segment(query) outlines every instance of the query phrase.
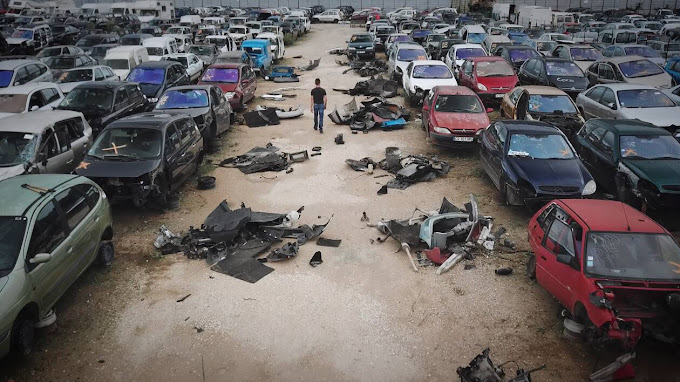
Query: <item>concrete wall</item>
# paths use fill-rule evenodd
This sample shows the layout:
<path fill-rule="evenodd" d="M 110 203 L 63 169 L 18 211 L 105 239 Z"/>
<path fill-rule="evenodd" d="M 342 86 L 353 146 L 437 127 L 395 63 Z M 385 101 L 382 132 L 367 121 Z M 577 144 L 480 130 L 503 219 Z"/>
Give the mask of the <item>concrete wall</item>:
<path fill-rule="evenodd" d="M 498 0 L 497 3 L 505 3 L 518 5 L 523 4 L 550 7 L 554 10 L 563 10 L 574 7 L 584 7 L 599 10 L 631 8 L 633 9 L 639 4 L 641 5 L 640 10 L 641 13 L 648 13 L 651 9 L 654 13 L 658 8 L 664 8 L 677 9 L 680 5 L 680 0 Z"/>

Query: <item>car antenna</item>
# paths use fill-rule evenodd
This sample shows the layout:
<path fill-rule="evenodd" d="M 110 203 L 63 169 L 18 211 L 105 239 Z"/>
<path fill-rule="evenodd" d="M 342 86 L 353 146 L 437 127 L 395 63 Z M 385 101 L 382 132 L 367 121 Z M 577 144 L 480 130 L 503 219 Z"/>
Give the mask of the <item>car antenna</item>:
<path fill-rule="evenodd" d="M 631 231 L 631 226 L 630 228 L 629 220 L 627 214 L 625 210 L 625 207 L 622 202 L 621 206 L 626 219 L 627 229 L 629 231 Z"/>
<path fill-rule="evenodd" d="M 40 187 L 27 184 L 22 184 L 21 187 L 40 194 L 40 195 L 44 195 L 51 192 L 55 192 L 55 190 L 53 189 L 48 189 Z"/>

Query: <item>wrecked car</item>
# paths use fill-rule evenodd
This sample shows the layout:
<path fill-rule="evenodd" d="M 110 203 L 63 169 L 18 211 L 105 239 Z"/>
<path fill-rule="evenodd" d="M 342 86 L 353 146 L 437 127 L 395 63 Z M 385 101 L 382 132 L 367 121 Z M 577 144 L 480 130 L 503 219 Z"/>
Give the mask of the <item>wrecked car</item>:
<path fill-rule="evenodd" d="M 150 105 L 155 105 L 163 92 L 168 88 L 175 86 L 190 85 L 190 80 L 185 68 L 181 63 L 174 61 L 164 61 L 155 61 L 143 62 L 131 70 L 125 81 L 130 82 L 138 82 L 142 92 L 147 99 Z"/>
<path fill-rule="evenodd" d="M 573 62 L 566 59 L 550 57 L 543 57 L 539 58 L 532 58 L 526 61 L 517 72 L 521 85 L 539 85 L 552 86 L 560 89 L 574 98 L 588 87 L 589 83 L 582 70 Z"/>
<path fill-rule="evenodd" d="M 593 174 L 598 184 L 607 192 L 618 197 L 618 199 L 644 211 L 648 206 L 653 208 L 680 207 L 680 175 L 678 171 L 680 160 L 680 143 L 667 131 L 644 122 L 632 120 L 590 119 L 575 136 L 574 146 L 587 167 Z"/>
<path fill-rule="evenodd" d="M 170 193 L 176 191 L 192 175 L 197 171 L 204 155 L 202 138 L 195 121 L 187 114 L 173 114 L 157 112 L 139 114 L 116 121 L 103 130 L 83 160 L 76 169 L 76 173 L 91 178 L 101 186 L 112 201 L 130 201 L 136 207 L 141 207 L 151 200 L 159 206 L 165 206 Z"/>
<path fill-rule="evenodd" d="M 673 80 L 672 77 L 660 67 L 648 59 L 638 56 L 623 56 L 621 57 L 606 57 L 597 61 L 588 67 L 585 73 L 591 86 L 601 83 L 610 83 L 621 82 L 648 85 L 660 88 L 671 88 Z"/>
<path fill-rule="evenodd" d="M 113 236 L 111 210 L 107 199 L 102 190 L 89 179 L 72 175 L 25 175 L 0 181 L 0 194 L 12 196 L 12 202 L 0 205 L 0 262 L 0 347 L 0 359 L 13 351 L 20 357 L 26 357 L 31 353 L 34 340 L 35 324 L 57 318 L 52 309 L 59 299 L 89 266 L 95 262 L 108 266 L 114 258 L 114 247 L 110 241 Z"/>
<path fill-rule="evenodd" d="M 402 78 L 403 89 L 405 90 L 405 96 L 411 104 L 419 104 L 430 90 L 435 86 L 457 86 L 458 84 L 452 73 L 450 68 L 443 62 L 436 60 L 419 60 L 409 63 L 404 72 Z"/>
<path fill-rule="evenodd" d="M 237 63 L 229 63 L 227 64 L 214 64 L 207 68 L 199 82 L 200 85 L 216 85 L 223 91 L 233 110 L 239 110 L 243 108 L 247 102 L 254 98 L 257 87 L 257 81 L 255 73 L 249 65 Z"/>
<path fill-rule="evenodd" d="M 552 125 L 540 122 L 518 121 L 499 121 L 490 125 L 481 135 L 480 159 L 482 167 L 499 191 L 503 194 L 507 205 L 526 205 L 531 208 L 538 203 L 543 203 L 555 198 L 579 198 L 591 195 L 596 191 L 596 183 L 575 152 L 565 135 Z"/>
<path fill-rule="evenodd" d="M 439 145 L 459 147 L 466 146 L 476 142 L 479 136 L 490 123 L 486 112 L 492 112 L 494 109 L 485 109 L 479 97 L 470 89 L 460 86 L 435 86 L 424 99 L 422 110 L 422 120 L 423 126 L 431 143 Z"/>
<path fill-rule="evenodd" d="M 585 326 L 581 334 L 589 343 L 600 344 L 613 341 L 631 350 L 645 331 L 658 339 L 672 342 L 678 339 L 678 324 L 680 317 L 680 247 L 666 229 L 636 209 L 617 201 L 595 200 L 555 200 L 535 213 L 528 225 L 529 243 L 534 254 L 528 259 L 527 273 L 566 308 L 573 319 Z"/>
<path fill-rule="evenodd" d="M 483 100 L 486 105 L 491 104 L 499 104 L 504 95 L 516 86 L 518 82 L 518 78 L 512 66 L 501 57 L 493 56 L 473 57 L 464 60 L 458 74 L 458 80 L 461 85 L 466 86 L 472 90 Z"/>
<path fill-rule="evenodd" d="M 371 59 L 375 59 L 375 43 L 374 38 L 371 34 L 365 33 L 359 33 L 353 35 L 347 43 L 347 57 L 351 60 L 357 58 L 362 59 L 366 58 Z"/>
<path fill-rule="evenodd" d="M 549 123 L 559 128 L 567 137 L 571 137 L 583 124 L 584 120 L 571 97 L 561 90 L 553 87 L 545 86 L 518 86 L 511 91 L 505 94 L 502 100 L 500 108 L 501 117 L 519 120 L 536 120 Z"/>

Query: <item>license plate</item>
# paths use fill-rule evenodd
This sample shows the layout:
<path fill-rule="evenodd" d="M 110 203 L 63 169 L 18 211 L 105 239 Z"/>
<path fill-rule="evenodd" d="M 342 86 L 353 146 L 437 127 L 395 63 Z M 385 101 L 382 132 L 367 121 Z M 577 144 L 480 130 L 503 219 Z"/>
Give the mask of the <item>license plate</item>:
<path fill-rule="evenodd" d="M 453 141 L 456 142 L 472 142 L 474 139 L 474 137 L 461 137 L 455 136 L 454 138 L 453 136 Z"/>
<path fill-rule="evenodd" d="M 364 51 L 357 51 L 357 54 L 363 54 L 366 52 Z"/>
<path fill-rule="evenodd" d="M 495 94 L 495 98 L 503 98 L 504 96 L 504 94 L 500 93 L 499 94 Z"/>

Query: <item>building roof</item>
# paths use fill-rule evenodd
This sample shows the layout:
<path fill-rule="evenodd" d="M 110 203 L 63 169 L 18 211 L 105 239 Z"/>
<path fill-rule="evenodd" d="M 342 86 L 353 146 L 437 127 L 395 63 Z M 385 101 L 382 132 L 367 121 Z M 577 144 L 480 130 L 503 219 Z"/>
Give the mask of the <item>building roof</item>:
<path fill-rule="evenodd" d="M 44 128 L 62 120 L 77 117 L 82 117 L 82 113 L 66 110 L 39 110 L 26 113 L 13 114 L 0 120 L 0 131 L 16 132 L 30 134 L 41 134 Z"/>
<path fill-rule="evenodd" d="M 586 199 L 559 200 L 568 210 L 581 218 L 588 226 L 592 231 L 627 232 L 666 233 L 666 231 L 656 222 L 636 209 L 624 203 L 618 201 Z"/>

